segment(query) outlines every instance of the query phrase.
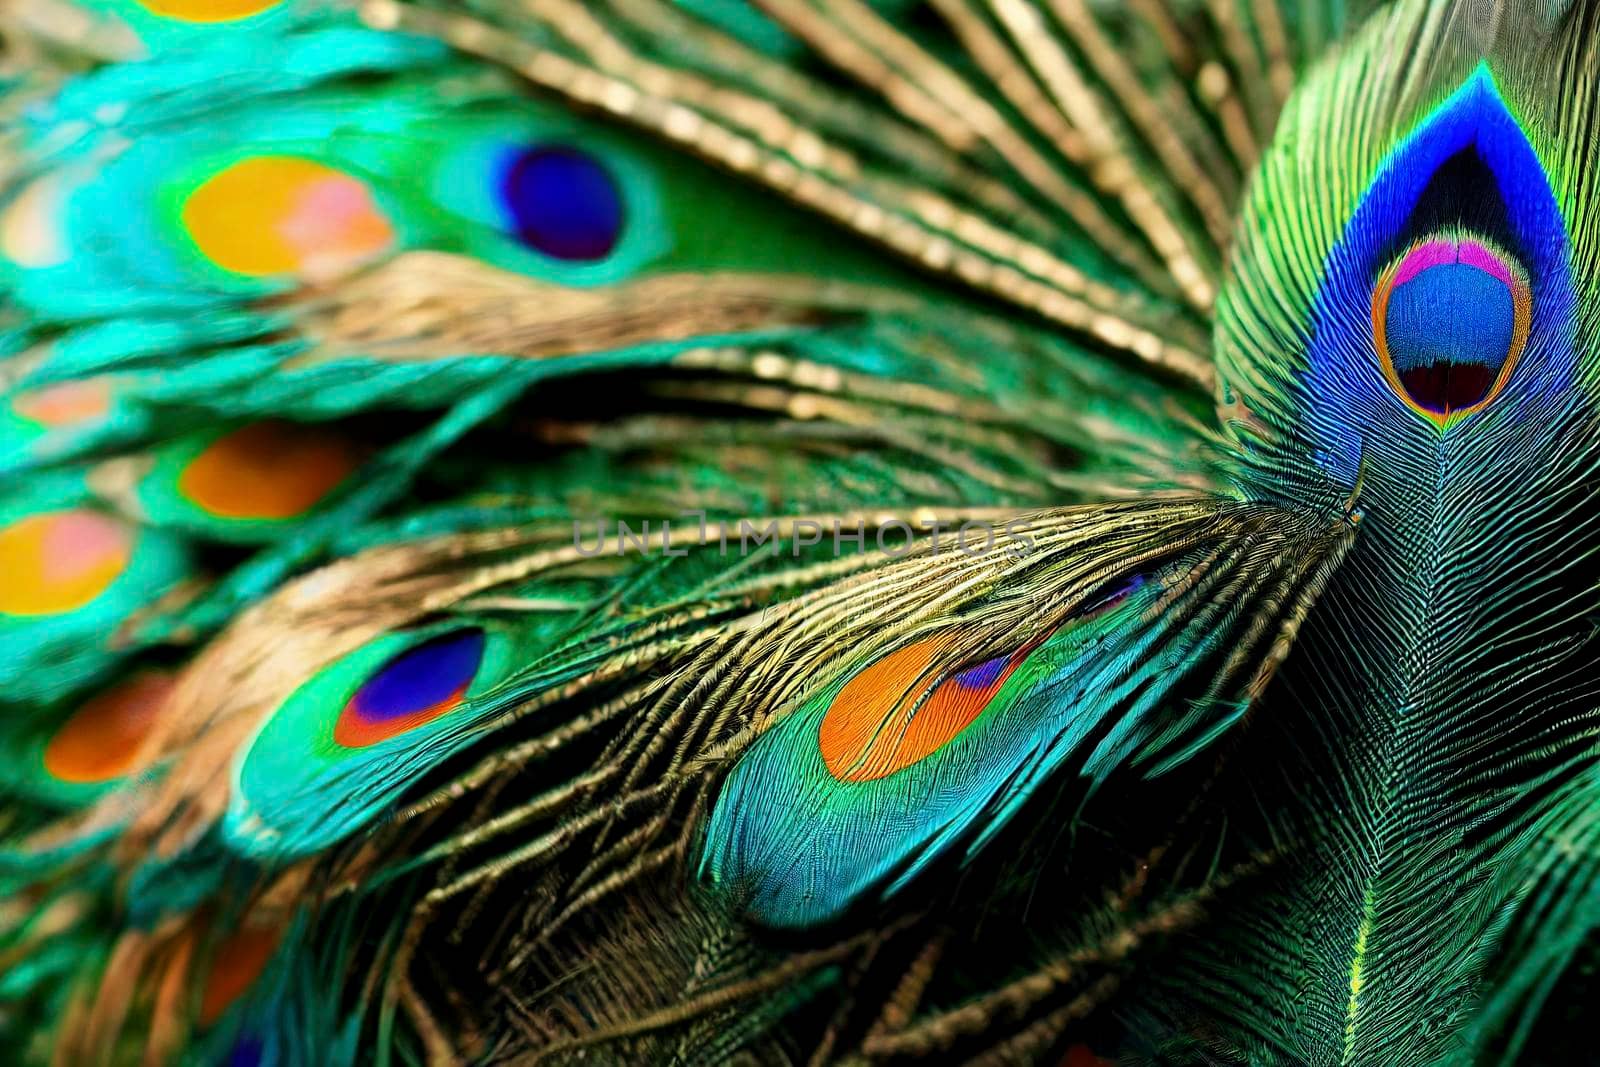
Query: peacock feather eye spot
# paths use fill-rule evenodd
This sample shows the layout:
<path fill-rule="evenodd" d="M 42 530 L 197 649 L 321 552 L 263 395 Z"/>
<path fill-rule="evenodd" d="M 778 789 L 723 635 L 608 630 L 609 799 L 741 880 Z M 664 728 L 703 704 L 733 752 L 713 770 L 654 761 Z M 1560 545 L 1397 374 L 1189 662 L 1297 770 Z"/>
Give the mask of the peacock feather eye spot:
<path fill-rule="evenodd" d="M 364 682 L 346 704 L 334 726 L 334 740 L 345 748 L 358 748 L 369 746 L 429 723 L 461 704 L 476 676 L 484 656 L 486 637 L 481 629 L 469 629 L 431 638 L 393 657 Z"/>
<path fill-rule="evenodd" d="M 71 783 L 98 783 L 122 777 L 138 769 L 142 745 L 159 719 L 175 687 L 175 678 L 167 672 L 140 673 L 84 702 L 52 735 L 44 751 L 44 769 L 58 780 Z"/>
<path fill-rule="evenodd" d="M 1527 339 L 1533 304 L 1525 272 L 1515 260 L 1486 240 L 1469 234 L 1444 232 L 1415 242 L 1382 273 L 1374 290 L 1372 317 L 1376 347 L 1391 386 L 1409 406 L 1442 426 L 1484 407 L 1504 386 Z"/>
<path fill-rule="evenodd" d="M 942 636 L 922 640 L 890 653 L 854 675 L 832 700 L 819 725 L 817 741 L 824 765 L 837 782 L 862 783 L 885 778 L 933 755 L 971 726 L 1031 649 L 968 666 L 929 687 L 928 678 L 946 641 Z"/>
<path fill-rule="evenodd" d="M 229 432 L 211 443 L 183 468 L 177 483 L 179 492 L 193 504 L 214 517 L 247 520 L 281 520 L 295 518 L 309 511 L 344 481 L 357 464 L 356 454 L 347 440 L 319 428 L 278 420 L 264 420 Z"/>
<path fill-rule="evenodd" d="M 140 5 L 154 15 L 179 21 L 198 23 L 217 23 L 238 21 L 266 11 L 280 5 L 285 0 L 139 0 Z"/>
<path fill-rule="evenodd" d="M 214 952 L 203 988 L 198 1020 L 201 1026 L 209 1026 L 216 1022 L 233 1003 L 246 993 L 264 971 L 279 947 L 283 932 L 281 928 L 268 926 L 247 926 L 236 931 L 220 943 Z"/>
<path fill-rule="evenodd" d="M 612 253 L 622 236 L 626 220 L 624 198 L 615 177 L 598 158 L 580 149 L 563 145 L 540 145 L 517 151 L 505 172 L 501 191 L 519 240 L 535 250 L 559 260 L 579 262 L 599 261 Z"/>
<path fill-rule="evenodd" d="M 183 226 L 202 254 L 224 270 L 251 277 L 294 275 L 317 280 L 340 275 L 386 252 L 395 242 L 394 228 L 363 181 L 323 164 L 299 157 L 268 155 L 242 159 L 211 176 L 186 197 L 181 210 Z"/>
<path fill-rule="evenodd" d="M 26 391 L 14 397 L 11 405 L 16 414 L 43 427 L 54 429 L 87 424 L 103 419 L 110 412 L 112 397 L 110 383 L 105 377 L 58 383 Z"/>
<path fill-rule="evenodd" d="M 0 573 L 6 576 L 0 584 L 0 615 L 27 616 L 57 615 L 77 610 L 100 596 L 125 570 L 132 555 L 134 532 L 126 523 L 91 510 L 73 509 L 30 515 L 0 528 Z"/>

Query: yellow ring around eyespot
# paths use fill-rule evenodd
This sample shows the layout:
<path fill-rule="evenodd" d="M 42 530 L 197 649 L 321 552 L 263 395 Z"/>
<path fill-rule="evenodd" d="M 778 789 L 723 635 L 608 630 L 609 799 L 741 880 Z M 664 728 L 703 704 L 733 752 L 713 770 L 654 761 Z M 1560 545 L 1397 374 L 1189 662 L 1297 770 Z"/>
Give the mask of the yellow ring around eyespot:
<path fill-rule="evenodd" d="M 235 21 L 250 17 L 281 4 L 284 0 L 138 0 L 142 7 L 158 16 L 195 23 L 215 23 Z"/>
<path fill-rule="evenodd" d="M 1373 291 L 1372 316 L 1372 332 L 1380 366 L 1391 389 L 1410 409 L 1432 422 L 1442 431 L 1464 418 L 1481 410 L 1494 400 L 1507 383 L 1526 344 L 1531 326 L 1531 294 L 1526 283 L 1515 277 L 1510 289 L 1513 301 L 1513 330 L 1511 346 L 1500 372 L 1482 400 L 1473 405 L 1440 415 L 1413 402 L 1393 366 L 1384 327 L 1395 274 L 1413 250 L 1421 245 L 1419 240 L 1402 253 L 1381 273 Z"/>

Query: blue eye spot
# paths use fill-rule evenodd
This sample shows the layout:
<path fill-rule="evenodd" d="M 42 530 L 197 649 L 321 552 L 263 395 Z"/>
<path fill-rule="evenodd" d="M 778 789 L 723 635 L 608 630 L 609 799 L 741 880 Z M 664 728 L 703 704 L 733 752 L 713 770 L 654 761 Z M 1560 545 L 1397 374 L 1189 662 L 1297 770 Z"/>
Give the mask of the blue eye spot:
<path fill-rule="evenodd" d="M 598 261 L 612 254 L 625 226 L 625 208 L 621 191 L 614 177 L 596 157 L 571 146 L 551 145 L 524 149 L 513 158 L 503 180 L 503 195 L 519 239 L 528 246 L 553 258 L 571 261 Z"/>
<path fill-rule="evenodd" d="M 350 699 L 335 724 L 334 739 L 345 748 L 366 747 L 433 721 L 461 704 L 480 668 L 486 644 L 484 633 L 476 628 L 433 638 L 393 658 L 365 682 Z"/>

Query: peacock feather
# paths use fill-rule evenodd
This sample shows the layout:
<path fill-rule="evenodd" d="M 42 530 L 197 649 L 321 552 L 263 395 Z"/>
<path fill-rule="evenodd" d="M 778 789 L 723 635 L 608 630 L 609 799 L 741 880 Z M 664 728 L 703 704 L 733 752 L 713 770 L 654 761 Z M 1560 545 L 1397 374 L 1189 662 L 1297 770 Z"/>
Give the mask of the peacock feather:
<path fill-rule="evenodd" d="M 964 1064 L 1565 1065 L 1595 1061 L 1586 1015 L 1600 953 L 1600 511 L 1600 288 L 1600 4 L 1551 0 L 0 0 L 0 1061 L 33 1064 Z"/>

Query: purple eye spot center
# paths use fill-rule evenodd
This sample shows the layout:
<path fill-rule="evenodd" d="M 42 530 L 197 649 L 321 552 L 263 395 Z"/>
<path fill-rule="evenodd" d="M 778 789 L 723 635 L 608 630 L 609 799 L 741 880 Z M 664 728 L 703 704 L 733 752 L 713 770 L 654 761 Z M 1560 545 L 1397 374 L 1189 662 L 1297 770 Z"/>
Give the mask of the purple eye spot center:
<path fill-rule="evenodd" d="M 1012 656 L 1001 656 L 966 669 L 953 676 L 952 680 L 955 684 L 964 688 L 981 690 L 993 685 L 1001 676 Z"/>
<path fill-rule="evenodd" d="M 599 261 L 611 254 L 621 238 L 626 220 L 625 203 L 617 181 L 599 158 L 573 146 L 542 145 L 522 149 L 512 157 L 503 177 L 501 193 L 518 238 L 532 249 L 557 259 L 580 262 Z"/>

